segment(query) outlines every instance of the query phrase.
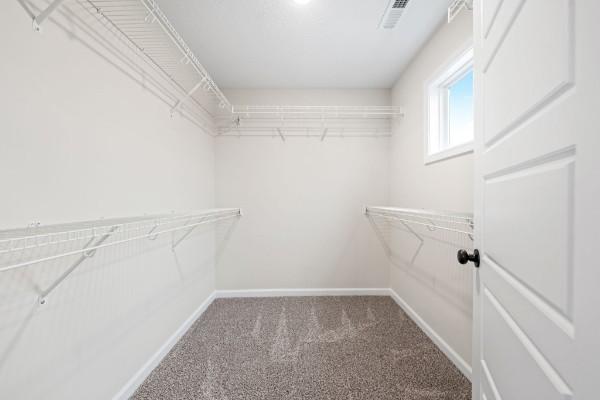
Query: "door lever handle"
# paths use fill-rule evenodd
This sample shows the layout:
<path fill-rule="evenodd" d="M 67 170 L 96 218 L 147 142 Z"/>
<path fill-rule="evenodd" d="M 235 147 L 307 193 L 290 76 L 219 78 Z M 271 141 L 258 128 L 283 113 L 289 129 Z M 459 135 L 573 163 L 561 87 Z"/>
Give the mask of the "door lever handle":
<path fill-rule="evenodd" d="M 458 262 L 463 265 L 470 261 L 471 262 L 473 262 L 475 267 L 479 268 L 480 264 L 480 260 L 479 253 L 478 249 L 474 249 L 473 254 L 469 254 L 466 250 L 462 249 L 458 251 L 457 256 Z"/>

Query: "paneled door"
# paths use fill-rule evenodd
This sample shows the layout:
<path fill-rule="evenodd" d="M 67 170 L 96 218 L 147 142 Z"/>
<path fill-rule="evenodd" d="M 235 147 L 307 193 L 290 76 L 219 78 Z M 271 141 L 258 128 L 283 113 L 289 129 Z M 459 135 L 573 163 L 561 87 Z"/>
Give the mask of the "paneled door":
<path fill-rule="evenodd" d="M 600 0 L 478 0 L 474 5 L 476 152 L 475 191 L 476 244 L 482 263 L 475 269 L 473 387 L 474 399 L 499 400 L 517 400 L 600 399 L 600 216 Z"/>

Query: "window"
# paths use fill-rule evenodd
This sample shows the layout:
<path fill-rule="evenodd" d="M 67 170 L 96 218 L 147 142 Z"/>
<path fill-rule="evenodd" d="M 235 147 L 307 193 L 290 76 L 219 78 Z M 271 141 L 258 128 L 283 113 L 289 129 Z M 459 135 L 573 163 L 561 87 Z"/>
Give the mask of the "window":
<path fill-rule="evenodd" d="M 426 100 L 427 114 L 425 141 L 425 162 L 430 163 L 471 151 L 474 131 L 473 119 L 473 72 L 472 67 L 473 51 L 471 47 L 446 66 L 426 86 Z"/>

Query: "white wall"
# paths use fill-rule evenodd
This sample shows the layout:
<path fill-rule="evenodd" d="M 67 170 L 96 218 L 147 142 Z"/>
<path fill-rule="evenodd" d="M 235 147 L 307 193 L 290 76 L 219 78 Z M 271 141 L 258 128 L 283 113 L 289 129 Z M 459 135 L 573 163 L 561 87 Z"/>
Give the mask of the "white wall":
<path fill-rule="evenodd" d="M 391 145 L 390 178 L 390 204 L 397 207 L 420 208 L 472 212 L 473 204 L 473 156 L 469 154 L 427 165 L 424 164 L 424 85 L 442 65 L 450 60 L 472 38 L 472 14 L 464 11 L 450 25 L 444 22 L 404 72 L 392 89 L 393 104 L 404 106 L 405 116 L 396 127 Z M 418 245 L 414 236 L 394 227 L 392 248 L 396 256 L 392 258 L 391 275 L 391 286 L 402 299 L 419 314 L 466 363 L 471 364 L 471 321 L 472 317 L 471 294 L 471 270 L 457 265 L 455 255 L 457 246 L 469 246 L 470 242 L 459 236 L 437 232 L 426 238 L 425 243 L 415 260 L 411 262 Z"/>
<path fill-rule="evenodd" d="M 386 204 L 388 199 L 388 138 L 328 138 L 322 142 L 317 138 L 295 137 L 282 141 L 278 138 L 242 138 L 228 137 L 216 139 L 216 193 L 218 205 L 224 207 L 234 205 L 240 206 L 245 214 L 229 241 L 217 268 L 217 285 L 219 289 L 329 288 L 388 287 L 389 272 L 386 260 L 363 212 L 364 204 Z M 341 105 L 389 105 L 389 90 L 319 90 L 275 91 L 231 90 L 225 92 L 234 104 Z"/>
<path fill-rule="evenodd" d="M 214 207 L 214 140 L 188 121 L 180 118 L 171 119 L 162 94 L 154 93 L 148 79 L 103 47 L 84 28 L 79 17 L 91 21 L 90 15 L 67 12 L 79 8 L 78 2 L 69 2 L 55 15 L 62 28 L 47 20 L 43 34 L 33 33 L 29 13 L 15 0 L 3 2 L 0 18 L 0 88 L 0 179 L 2 186 L 0 200 L 0 229 L 26 226 L 35 220 L 44 224 L 107 217 L 204 209 Z M 0 399 L 106 399 L 114 395 L 214 290 L 214 229 L 199 230 L 172 254 L 168 246 L 170 238 L 162 238 L 153 243 L 137 242 L 98 252 L 51 294 L 45 306 L 36 305 L 38 292 L 49 285 L 67 266 L 64 260 L 0 274 Z"/>

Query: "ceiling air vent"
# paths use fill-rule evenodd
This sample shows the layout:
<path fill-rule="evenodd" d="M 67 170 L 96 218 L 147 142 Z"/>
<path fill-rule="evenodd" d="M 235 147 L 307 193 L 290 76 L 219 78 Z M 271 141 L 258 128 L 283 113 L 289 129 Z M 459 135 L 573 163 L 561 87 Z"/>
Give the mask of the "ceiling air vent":
<path fill-rule="evenodd" d="M 379 28 L 388 29 L 393 29 L 396 25 L 401 16 L 406 8 L 410 0 L 389 0 L 388 4 L 382 17 L 379 24 Z"/>

